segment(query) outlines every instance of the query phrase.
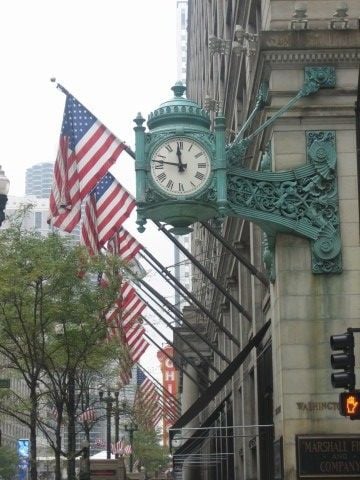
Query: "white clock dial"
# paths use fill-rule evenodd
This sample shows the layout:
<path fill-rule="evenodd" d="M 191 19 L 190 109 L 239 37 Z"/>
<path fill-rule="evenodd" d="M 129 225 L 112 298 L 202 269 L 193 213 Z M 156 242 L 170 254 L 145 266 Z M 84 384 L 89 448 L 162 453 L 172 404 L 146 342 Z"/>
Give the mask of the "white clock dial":
<path fill-rule="evenodd" d="M 211 173 L 211 161 L 208 154 L 201 144 L 189 138 L 183 137 L 174 137 L 161 144 L 153 153 L 151 157 L 151 175 L 153 180 L 160 189 L 168 195 L 174 197 L 191 195 L 197 193 L 207 182 Z"/>

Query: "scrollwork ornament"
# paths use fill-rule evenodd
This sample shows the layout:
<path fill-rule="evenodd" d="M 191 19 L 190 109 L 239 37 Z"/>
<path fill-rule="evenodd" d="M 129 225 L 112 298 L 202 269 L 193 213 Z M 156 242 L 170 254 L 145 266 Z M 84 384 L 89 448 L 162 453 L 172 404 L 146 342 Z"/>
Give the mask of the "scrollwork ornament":
<path fill-rule="evenodd" d="M 244 162 L 245 156 L 250 142 L 245 139 L 243 139 L 237 143 L 233 144 L 229 146 L 226 153 L 227 159 L 227 163 L 230 168 L 235 167 L 242 166 Z"/>
<path fill-rule="evenodd" d="M 339 273 L 342 271 L 341 252 L 341 244 L 338 209 L 338 203 L 336 179 L 336 157 L 335 132 L 331 131 L 312 131 L 307 133 L 307 153 L 309 162 L 313 164 L 318 175 L 314 176 L 312 188 L 308 191 L 314 190 L 317 194 L 316 198 L 309 207 L 307 211 L 307 216 L 320 228 L 318 238 L 312 242 L 312 255 L 313 273 Z"/>
<path fill-rule="evenodd" d="M 145 199 L 148 204 L 160 202 L 164 199 L 159 195 L 152 189 L 147 189 L 145 195 Z"/>

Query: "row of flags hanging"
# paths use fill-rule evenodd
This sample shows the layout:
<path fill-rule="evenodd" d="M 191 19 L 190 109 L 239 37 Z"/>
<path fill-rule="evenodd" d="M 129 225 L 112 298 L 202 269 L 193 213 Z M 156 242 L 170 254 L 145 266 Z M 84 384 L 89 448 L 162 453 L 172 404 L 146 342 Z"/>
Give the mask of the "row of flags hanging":
<path fill-rule="evenodd" d="M 57 157 L 54 167 L 54 178 L 49 204 L 49 224 L 70 234 L 81 221 L 81 233 L 80 242 L 85 245 L 90 255 L 96 255 L 103 248 L 127 262 L 133 260 L 143 247 L 122 225 L 131 214 L 136 205 L 135 199 L 108 170 L 128 147 L 113 134 L 88 110 L 62 86 L 57 86 L 65 93 L 66 99 Z M 147 305 L 138 296 L 134 287 L 128 282 L 123 282 L 114 305 L 105 315 L 108 341 L 118 340 L 124 346 L 124 353 L 119 360 L 119 387 L 127 385 L 131 379 L 132 368 L 139 360 L 150 344 L 145 339 L 145 330 L 140 319 Z M 135 407 L 147 413 L 154 427 L 164 415 L 172 424 L 179 416 L 178 406 L 173 396 L 165 391 L 159 392 L 154 383 L 137 366 L 137 390 L 135 398 Z M 88 409 L 80 415 L 79 420 L 89 422 L 96 421 L 95 409 Z M 99 283 L 106 288 L 106 278 L 100 276 Z"/>
<path fill-rule="evenodd" d="M 163 417 L 168 422 L 172 424 L 180 417 L 180 408 L 177 400 L 171 393 L 164 389 L 160 389 L 143 371 L 140 366 L 136 366 L 136 389 L 134 401 L 133 412 L 137 422 L 142 425 L 145 429 L 150 428 L 155 428 Z M 78 422 L 85 422 L 91 424 L 97 421 L 97 414 L 95 408 L 89 407 L 77 416 Z M 114 453 L 122 453 L 118 451 Z"/>
<path fill-rule="evenodd" d="M 118 441 L 111 444 L 111 453 L 115 455 L 117 454 L 127 456 L 133 454 L 131 445 L 126 443 L 124 439 L 122 439 Z M 106 442 L 101 438 L 97 438 L 95 441 L 94 446 L 97 448 L 106 448 Z"/>

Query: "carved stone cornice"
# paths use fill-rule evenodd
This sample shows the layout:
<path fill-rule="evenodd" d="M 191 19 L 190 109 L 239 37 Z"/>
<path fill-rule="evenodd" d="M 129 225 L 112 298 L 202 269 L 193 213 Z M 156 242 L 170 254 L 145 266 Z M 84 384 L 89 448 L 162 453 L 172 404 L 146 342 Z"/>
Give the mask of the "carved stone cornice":
<path fill-rule="evenodd" d="M 357 30 L 336 31 L 332 30 L 306 30 L 302 31 L 267 31 L 261 32 L 259 40 L 262 59 L 265 63 L 309 65 L 310 64 L 352 64 L 360 61 L 360 32 Z"/>
<path fill-rule="evenodd" d="M 325 63 L 330 64 L 349 64 L 358 63 L 360 60 L 360 50 L 348 49 L 346 51 L 342 50 L 326 51 L 327 50 L 312 52 L 314 51 L 294 50 L 291 51 L 287 50 L 275 50 L 262 52 L 265 63 L 294 65 L 295 64 L 299 65 L 318 64 L 320 65 Z"/>
<path fill-rule="evenodd" d="M 292 50 L 296 51 L 305 50 L 309 50 L 311 55 L 325 51 L 334 50 L 339 52 L 343 51 L 345 55 L 350 51 L 356 52 L 360 47 L 360 31 L 349 29 L 340 32 L 336 30 L 314 30 L 294 31 L 280 30 L 264 31 L 259 34 L 260 49 L 263 51 L 274 50 Z"/>

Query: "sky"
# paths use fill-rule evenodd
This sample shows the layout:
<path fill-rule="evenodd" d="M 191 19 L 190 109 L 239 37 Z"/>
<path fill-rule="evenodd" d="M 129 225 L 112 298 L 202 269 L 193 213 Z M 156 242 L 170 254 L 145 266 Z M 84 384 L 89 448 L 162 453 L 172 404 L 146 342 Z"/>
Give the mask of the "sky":
<path fill-rule="evenodd" d="M 13 0 L 0 3 L 0 41 L 2 46 L 0 88 L 1 127 L 2 139 L 0 163 L 10 181 L 9 195 L 23 195 L 25 188 L 25 169 L 37 163 L 55 161 L 66 96 L 49 79 L 54 78 L 72 94 L 119 138 L 124 141 L 134 150 L 134 119 L 139 111 L 145 117 L 161 103 L 172 97 L 171 86 L 177 81 L 176 74 L 176 0 L 48 0 Z M 133 215 L 124 226 L 167 267 L 173 264 L 173 245 L 150 224 L 145 234 L 138 234 Z M 123 152 L 111 171 L 124 187 L 135 195 L 135 181 L 134 160 Z M 155 351 L 152 347 L 143 357 L 144 366 L 154 368 Z M 169 299 L 172 294 L 166 285 L 159 284 L 159 289 Z M 150 273 L 152 281 L 159 282 L 155 275 Z M 163 340 L 156 338 L 158 343 L 163 344 Z"/>

